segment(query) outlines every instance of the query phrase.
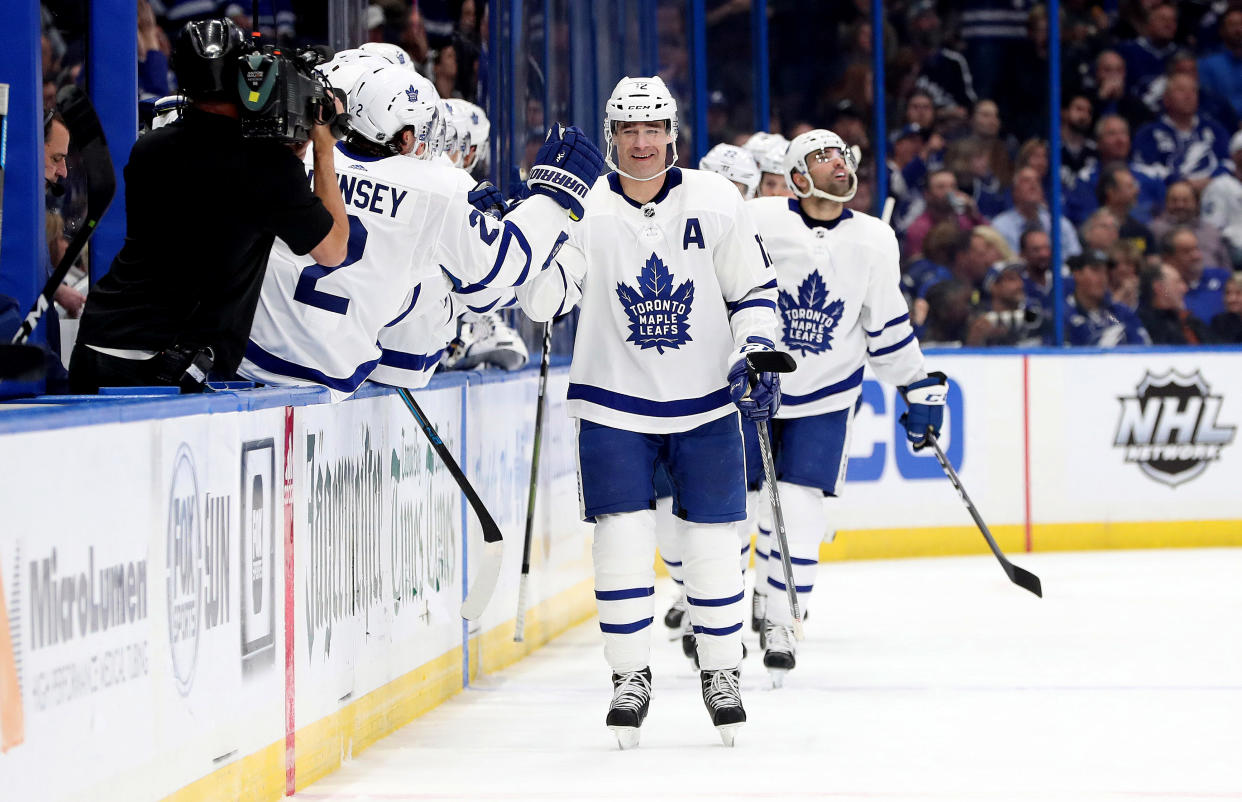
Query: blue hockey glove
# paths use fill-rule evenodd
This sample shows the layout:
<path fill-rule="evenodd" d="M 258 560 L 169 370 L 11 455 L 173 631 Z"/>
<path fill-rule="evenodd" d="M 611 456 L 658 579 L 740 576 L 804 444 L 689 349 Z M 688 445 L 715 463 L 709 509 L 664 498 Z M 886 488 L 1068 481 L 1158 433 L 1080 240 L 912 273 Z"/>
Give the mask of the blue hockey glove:
<path fill-rule="evenodd" d="M 564 128 L 558 122 L 549 131 L 528 175 L 527 182 L 531 192 L 547 195 L 567 210 L 572 219 L 580 220 L 584 212 L 583 201 L 604 167 L 604 160 L 600 151 L 581 129 L 575 126 Z"/>
<path fill-rule="evenodd" d="M 943 372 L 928 373 L 928 377 L 901 389 L 909 406 L 909 410 L 901 416 L 901 421 L 906 429 L 907 438 L 916 452 L 927 445 L 927 434 L 929 427 L 934 436 L 938 437 L 943 423 L 944 410 L 948 389 L 948 380 Z"/>
<path fill-rule="evenodd" d="M 505 200 L 499 189 L 487 180 L 478 183 L 467 195 L 468 202 L 476 209 L 485 213 L 493 213 L 502 217 L 506 210 Z"/>
<path fill-rule="evenodd" d="M 728 374 L 730 397 L 746 420 L 754 422 L 768 421 L 780 407 L 780 387 L 779 374 L 774 372 L 764 372 L 756 375 L 751 372 L 744 354 L 756 350 L 774 350 L 766 344 L 749 344 L 742 349 L 743 357 L 734 363 Z"/>

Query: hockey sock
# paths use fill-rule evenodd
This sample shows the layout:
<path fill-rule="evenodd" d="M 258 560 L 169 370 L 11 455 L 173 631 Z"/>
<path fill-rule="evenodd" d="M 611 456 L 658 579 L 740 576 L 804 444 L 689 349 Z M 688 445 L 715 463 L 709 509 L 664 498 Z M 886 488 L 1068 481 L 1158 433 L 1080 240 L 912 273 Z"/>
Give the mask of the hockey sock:
<path fill-rule="evenodd" d="M 757 498 L 756 505 L 755 571 L 754 584 L 756 594 L 766 595 L 768 590 L 767 581 L 771 564 L 769 553 L 771 542 L 772 519 L 770 505 L 766 496 L 766 489 L 754 494 Z M 750 499 L 750 493 L 748 493 L 748 503 Z M 777 568 L 778 574 L 780 569 L 778 564 Z"/>
<path fill-rule="evenodd" d="M 820 489 L 778 481 L 778 489 L 790 552 L 793 575 L 800 611 L 805 613 L 809 595 L 813 587 L 817 570 L 819 547 L 825 532 L 823 495 Z M 793 624 L 792 613 L 789 607 L 785 580 L 777 537 L 770 538 L 767 582 L 767 620 L 775 624 L 789 626 Z"/>
<path fill-rule="evenodd" d="M 696 637 L 700 668 L 704 670 L 732 669 L 740 665 L 742 658 L 741 631 L 745 612 L 743 602 L 744 594 L 742 578 L 738 570 L 736 524 L 706 524 L 689 522 L 678 519 L 676 525 L 683 538 L 683 566 L 689 614 Z"/>
<path fill-rule="evenodd" d="M 737 524 L 737 530 L 739 538 L 741 571 L 744 579 L 749 566 L 751 550 L 751 539 L 755 531 L 756 513 L 758 506 L 758 493 L 748 492 L 746 496 L 746 506 L 747 516 L 745 520 Z"/>
<path fill-rule="evenodd" d="M 660 555 L 670 577 L 680 590 L 684 588 L 682 560 L 683 547 L 680 536 L 674 525 L 675 517 L 672 512 L 672 497 L 657 498 L 655 514 L 655 536 Z"/>
<path fill-rule="evenodd" d="M 594 566 L 596 603 L 605 644 L 605 657 L 614 673 L 641 670 L 649 665 L 650 641 L 650 627 L 654 619 L 654 592 L 655 512 L 650 509 L 631 512 L 597 516 L 592 552 Z"/>

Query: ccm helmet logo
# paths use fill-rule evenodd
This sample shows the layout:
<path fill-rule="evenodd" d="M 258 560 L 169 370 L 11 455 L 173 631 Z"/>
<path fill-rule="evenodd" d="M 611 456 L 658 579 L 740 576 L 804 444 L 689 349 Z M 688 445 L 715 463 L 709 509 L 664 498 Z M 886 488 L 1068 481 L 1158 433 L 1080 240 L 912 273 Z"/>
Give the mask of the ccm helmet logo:
<path fill-rule="evenodd" d="M 651 105 L 631 105 L 628 107 L 632 110 L 649 110 L 654 107 Z"/>

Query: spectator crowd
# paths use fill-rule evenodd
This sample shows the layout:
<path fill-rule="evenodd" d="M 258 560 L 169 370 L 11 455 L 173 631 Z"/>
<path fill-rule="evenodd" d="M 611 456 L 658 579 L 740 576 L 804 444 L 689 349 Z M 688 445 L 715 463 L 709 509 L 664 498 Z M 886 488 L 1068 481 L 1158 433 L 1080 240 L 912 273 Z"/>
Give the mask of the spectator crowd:
<path fill-rule="evenodd" d="M 884 4 L 885 82 L 889 127 L 886 165 L 874 162 L 870 0 L 836 0 L 806 5 L 770 1 L 772 117 L 768 132 L 749 133 L 750 109 L 734 101 L 750 82 L 748 62 L 734 55 L 747 44 L 750 4 L 742 0 L 708 1 L 709 142 L 745 145 L 761 173 L 758 195 L 787 193 L 780 166 L 786 137 L 825 126 L 859 149 L 859 189 L 850 207 L 869 212 L 876 208 L 876 171 L 885 168 L 895 208 L 891 221 L 902 243 L 902 285 L 923 342 L 972 346 L 1054 344 L 1054 310 L 1063 309 L 1067 345 L 1242 343 L 1242 0 L 1062 0 L 1061 11 L 1060 172 L 1052 174 L 1048 135 L 1048 9 L 1032 0 L 892 0 Z M 369 41 L 397 44 L 444 97 L 477 101 L 486 95 L 487 4 L 476 0 L 371 0 L 365 22 Z M 155 101 L 177 90 L 169 65 L 170 41 L 188 20 L 227 15 L 249 30 L 252 6 L 232 0 L 137 0 L 140 118 L 149 123 Z M 43 0 L 43 98 L 50 116 L 60 87 L 83 82 L 87 4 L 78 0 Z M 48 266 L 80 223 L 85 196 L 70 153 L 63 155 L 63 127 L 48 118 Z M 258 26 L 265 36 L 286 46 L 327 41 L 326 1 L 259 0 Z M 685 3 L 658 2 L 659 70 L 677 97 L 690 95 Z M 77 317 L 84 306 L 85 274 L 77 272 L 56 299 L 62 316 Z M 527 103 L 528 127 L 542 131 L 542 88 Z M 1053 221 L 1048 199 L 1055 184 L 1062 191 L 1062 215 Z M 682 127 L 681 163 L 691 164 L 689 118 Z M 1050 233 L 1060 232 L 1061 261 L 1053 265 Z M 555 99 L 567 77 L 549 74 Z M 836 47 L 822 46 L 823 31 L 836 31 Z M 561 46 L 567 32 L 555 28 L 546 34 Z"/>

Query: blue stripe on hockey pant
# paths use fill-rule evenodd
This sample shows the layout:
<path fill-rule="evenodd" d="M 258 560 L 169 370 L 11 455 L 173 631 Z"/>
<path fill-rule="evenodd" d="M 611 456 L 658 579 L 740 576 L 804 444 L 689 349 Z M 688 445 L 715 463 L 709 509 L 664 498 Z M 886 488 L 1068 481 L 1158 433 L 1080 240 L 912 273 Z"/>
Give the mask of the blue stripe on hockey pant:
<path fill-rule="evenodd" d="M 818 488 L 778 481 L 777 485 L 785 524 L 794 581 L 800 612 L 805 613 L 811 590 L 815 582 L 817 572 L 819 548 L 826 529 L 824 493 Z M 777 624 L 792 625 L 792 612 L 789 606 L 778 539 L 774 536 L 770 540 L 769 558 L 767 562 L 767 620 Z"/>
<path fill-rule="evenodd" d="M 613 672 L 636 671 L 649 665 L 650 641 L 650 626 L 654 618 L 655 600 L 654 596 L 655 512 L 650 509 L 624 513 L 599 515 L 595 527 L 592 553 L 594 566 L 596 603 L 605 645 L 605 657 Z"/>
<path fill-rule="evenodd" d="M 700 523 L 719 523 L 741 521 L 745 516 L 745 482 L 744 457 L 739 415 L 735 412 L 686 432 L 663 434 L 638 433 L 605 426 L 586 420 L 580 420 L 578 430 L 579 479 L 585 518 L 592 521 L 598 515 L 653 509 L 656 496 L 653 477 L 660 462 L 666 466 L 673 492 L 673 511 L 678 518 Z"/>
<path fill-rule="evenodd" d="M 687 611 L 695 631 L 700 667 L 704 670 L 732 669 L 741 663 L 741 626 L 744 616 L 744 586 L 738 567 L 736 528 L 733 524 L 698 524 L 678 519 L 677 524 L 683 547 L 683 567 L 688 604 Z"/>

